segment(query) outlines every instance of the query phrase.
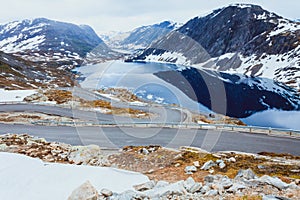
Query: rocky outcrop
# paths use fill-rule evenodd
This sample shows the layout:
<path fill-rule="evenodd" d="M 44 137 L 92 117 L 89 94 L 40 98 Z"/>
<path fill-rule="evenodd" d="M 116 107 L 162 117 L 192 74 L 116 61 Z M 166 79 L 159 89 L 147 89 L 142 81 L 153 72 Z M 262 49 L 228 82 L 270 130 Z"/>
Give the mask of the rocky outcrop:
<path fill-rule="evenodd" d="M 231 199 L 235 197 L 247 197 L 255 199 L 270 199 L 273 197 L 279 199 L 297 199 L 300 195 L 299 191 L 300 187 L 294 183 L 286 183 L 275 177 L 264 176 L 259 178 L 255 175 L 251 169 L 246 170 L 241 170 L 237 176 L 233 179 L 228 178 L 227 176 L 219 175 L 209 175 L 204 178 L 204 183 L 197 182 L 191 177 L 184 181 L 179 181 L 174 183 L 170 183 L 163 181 L 159 181 L 157 182 L 153 181 L 134 186 L 135 190 L 131 190 L 120 193 L 110 193 L 104 197 L 107 199 L 112 199 L 116 200 L 127 199 L 216 199 L 220 198 Z M 103 193 L 101 197 L 98 199 L 104 199 Z"/>
<path fill-rule="evenodd" d="M 95 145 L 81 146 L 73 146 L 61 143 L 52 142 L 48 142 L 42 138 L 38 138 L 27 135 L 22 135 L 9 134 L 5 135 L 0 135 L 0 151 L 23 154 L 31 157 L 38 158 L 46 162 L 53 162 L 73 164 L 80 165 L 105 166 L 109 163 L 106 158 L 101 152 L 100 147 Z"/>

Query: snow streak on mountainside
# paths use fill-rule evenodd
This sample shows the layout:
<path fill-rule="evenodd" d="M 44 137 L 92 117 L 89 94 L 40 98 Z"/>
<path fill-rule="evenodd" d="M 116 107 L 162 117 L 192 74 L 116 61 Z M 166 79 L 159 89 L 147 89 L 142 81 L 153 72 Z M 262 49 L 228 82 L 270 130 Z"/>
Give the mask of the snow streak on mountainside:
<path fill-rule="evenodd" d="M 150 45 L 152 42 L 162 37 L 163 36 L 179 27 L 179 24 L 174 22 L 169 21 L 165 21 L 158 24 L 156 24 L 145 26 L 139 27 L 130 32 L 110 32 L 106 34 L 102 35 L 102 37 L 109 46 L 113 48 L 130 50 L 143 49 Z"/>
<path fill-rule="evenodd" d="M 133 59 L 158 62 L 170 62 L 179 64 L 210 68 L 228 72 L 245 74 L 251 76 L 258 76 L 270 78 L 275 80 L 300 89 L 300 23 L 286 19 L 263 9 L 259 6 L 246 4 L 235 4 L 227 7 L 215 10 L 209 15 L 192 19 L 178 29 L 171 32 L 155 42 L 138 56 Z"/>
<path fill-rule="evenodd" d="M 24 59 L 44 64 L 50 66 L 61 66 L 63 67 L 79 65 L 88 53 L 97 47 L 102 50 L 100 52 L 104 54 L 103 57 L 112 52 L 101 39 L 97 35 L 92 28 L 86 25 L 81 25 L 79 26 L 74 24 L 55 21 L 43 18 L 38 18 L 38 19 L 18 21 L 13 22 L 2 25 L 0 25 L 0 50 L 8 53 L 12 53 L 15 55 L 20 56 Z"/>
<path fill-rule="evenodd" d="M 31 89 L 44 88 L 49 86 L 56 87 L 69 87 L 74 85 L 74 77 L 72 73 L 62 69 L 58 68 L 43 66 L 37 63 L 29 61 L 13 55 L 0 52 L 0 88 L 9 89 Z"/>
<path fill-rule="evenodd" d="M 157 72 L 155 75 L 165 81 L 175 86 L 183 92 L 193 100 L 199 102 L 213 111 L 219 113 L 232 117 L 245 118 L 257 112 L 271 109 L 290 110 L 299 110 L 300 106 L 300 96 L 295 90 L 278 83 L 270 79 L 256 77 L 249 77 L 242 75 L 235 75 L 203 69 L 202 70 L 190 67 L 185 69 Z"/>

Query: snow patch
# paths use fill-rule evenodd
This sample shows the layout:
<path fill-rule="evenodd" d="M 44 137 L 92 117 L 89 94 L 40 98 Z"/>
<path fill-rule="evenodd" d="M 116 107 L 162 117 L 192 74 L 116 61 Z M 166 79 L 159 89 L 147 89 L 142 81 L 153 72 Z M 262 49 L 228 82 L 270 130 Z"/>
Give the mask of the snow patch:
<path fill-rule="evenodd" d="M 115 192 L 120 193 L 128 190 L 132 190 L 134 185 L 140 184 L 149 181 L 147 177 L 138 173 L 106 167 L 100 167 L 84 166 L 50 163 L 45 163 L 40 160 L 17 154 L 5 153 L 1 152 L 0 155 L 0 189 L 1 187 L 0 193 L 1 199 L 20 199 L 21 196 L 23 200 L 40 200 L 67 199 L 75 189 L 88 180 L 93 184 L 98 191 L 104 188 L 108 188 Z"/>
<path fill-rule="evenodd" d="M 0 102 L 16 102 L 23 101 L 24 98 L 33 94 L 37 93 L 36 90 L 8 90 L 0 89 Z"/>

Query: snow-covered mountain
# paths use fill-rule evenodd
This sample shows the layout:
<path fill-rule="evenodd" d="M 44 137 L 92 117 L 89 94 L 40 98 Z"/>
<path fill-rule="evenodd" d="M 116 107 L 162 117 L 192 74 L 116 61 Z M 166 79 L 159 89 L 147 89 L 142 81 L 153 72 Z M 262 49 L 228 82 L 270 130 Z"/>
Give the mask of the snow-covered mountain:
<path fill-rule="evenodd" d="M 79 65 L 87 55 L 90 52 L 96 48 L 101 49 L 102 57 L 109 57 L 112 55 L 112 51 L 106 45 L 97 35 L 91 27 L 86 25 L 78 25 L 41 18 L 36 18 L 38 19 L 28 20 L 16 21 L 1 25 L 0 26 L 0 50 L 7 53 L 12 53 L 23 58 L 23 59 L 32 61 L 51 66 L 51 65 L 63 67 L 74 66 Z"/>
<path fill-rule="evenodd" d="M 132 50 L 143 49 L 150 45 L 152 42 L 158 39 L 179 27 L 180 25 L 177 23 L 169 21 L 163 21 L 163 22 L 156 24 L 146 26 L 142 26 L 137 28 L 130 32 L 110 32 L 101 36 L 106 39 L 105 40 L 105 41 L 110 47 L 120 49 L 125 49 Z"/>
<path fill-rule="evenodd" d="M 153 43 L 139 55 L 132 59 L 139 60 L 159 62 L 168 62 L 199 67 L 204 67 L 232 73 L 239 73 L 251 76 L 257 76 L 270 78 L 296 88 L 300 89 L 300 23 L 286 19 L 274 13 L 268 11 L 257 5 L 243 4 L 233 4 L 233 5 L 215 10 L 206 16 L 195 17 L 179 28 L 169 33 Z"/>
<path fill-rule="evenodd" d="M 258 112 L 273 109 L 284 110 L 288 111 L 300 109 L 300 95 L 296 90 L 279 83 L 271 79 L 255 77 L 249 77 L 244 75 L 223 73 L 212 70 L 202 69 L 198 69 L 191 67 L 183 69 L 166 71 L 162 71 L 154 74 L 159 78 L 175 86 L 193 100 L 200 103 L 215 112 L 223 114 L 231 117 L 244 118 Z"/>

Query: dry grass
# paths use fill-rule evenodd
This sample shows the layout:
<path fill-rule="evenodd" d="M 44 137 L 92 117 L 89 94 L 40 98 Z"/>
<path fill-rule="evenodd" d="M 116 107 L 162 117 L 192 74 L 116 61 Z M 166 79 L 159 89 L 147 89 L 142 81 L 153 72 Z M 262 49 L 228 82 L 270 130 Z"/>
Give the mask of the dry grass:
<path fill-rule="evenodd" d="M 49 101 L 55 101 L 59 104 L 62 104 L 72 100 L 73 98 L 72 92 L 68 91 L 60 90 L 49 90 L 43 94 L 48 97 Z"/>
<path fill-rule="evenodd" d="M 193 117 L 193 121 L 197 123 L 199 121 L 209 124 L 228 124 L 241 126 L 245 126 L 247 125 L 240 120 L 236 118 L 228 117 L 229 116 L 218 115 L 214 117 L 212 117 L 204 115 L 194 115 Z"/>
<path fill-rule="evenodd" d="M 98 90 L 98 92 L 106 94 L 110 94 L 114 96 L 116 98 L 120 99 L 122 101 L 127 102 L 131 102 L 138 101 L 143 102 L 143 100 L 138 97 L 130 91 L 128 89 L 124 88 L 108 88 L 106 89 Z"/>

